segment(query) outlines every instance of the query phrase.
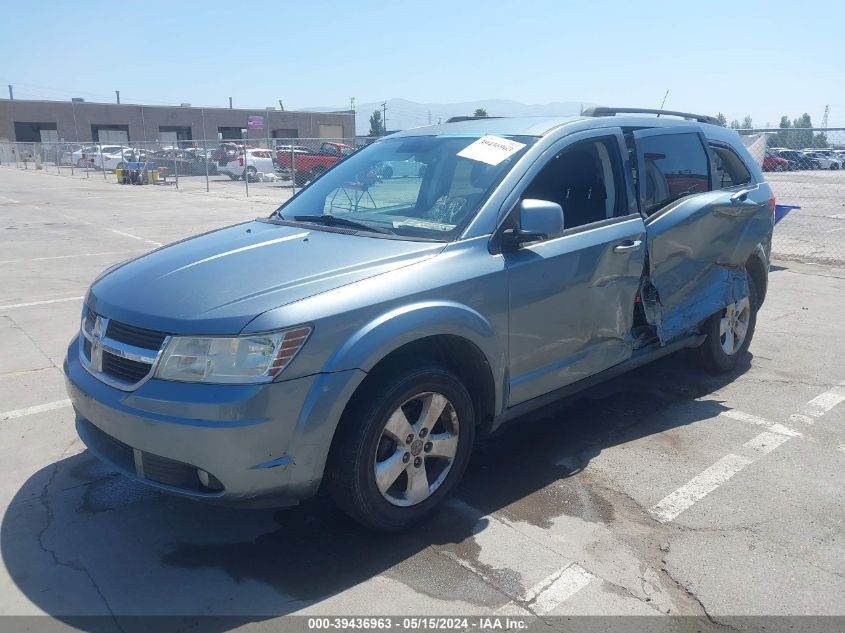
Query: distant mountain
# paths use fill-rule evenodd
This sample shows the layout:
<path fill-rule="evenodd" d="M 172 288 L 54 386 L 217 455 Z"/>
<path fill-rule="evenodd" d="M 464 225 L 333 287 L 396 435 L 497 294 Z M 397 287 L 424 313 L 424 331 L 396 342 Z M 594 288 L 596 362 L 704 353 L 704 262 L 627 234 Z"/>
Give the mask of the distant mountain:
<path fill-rule="evenodd" d="M 561 115 L 566 116 L 579 114 L 582 109 L 596 104 L 585 102 L 554 102 L 546 104 L 525 104 L 511 100 L 491 99 L 454 103 L 419 103 L 399 98 L 387 99 L 387 126 L 389 130 L 402 130 L 442 122 L 453 116 L 470 116 L 477 109 L 481 108 L 486 110 L 489 116 L 536 116 Z M 365 136 L 369 130 L 369 118 L 373 111 L 382 109 L 382 102 L 356 104 L 356 133 Z M 332 107 L 311 107 L 299 109 L 306 111 L 333 111 L 348 110 L 348 108 Z"/>

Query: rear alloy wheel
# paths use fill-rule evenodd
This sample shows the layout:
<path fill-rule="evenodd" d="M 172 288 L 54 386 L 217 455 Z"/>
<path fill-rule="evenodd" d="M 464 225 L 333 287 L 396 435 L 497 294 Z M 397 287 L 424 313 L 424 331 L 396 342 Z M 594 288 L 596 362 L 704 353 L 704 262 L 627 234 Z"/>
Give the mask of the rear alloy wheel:
<path fill-rule="evenodd" d="M 339 507 L 360 523 L 380 531 L 396 531 L 426 519 L 448 495 L 461 478 L 466 467 L 474 438 L 475 418 L 471 397 L 458 377 L 448 369 L 435 365 L 427 365 L 384 376 L 383 380 L 377 379 L 358 395 L 337 431 L 333 444 L 326 475 L 329 491 Z"/>
<path fill-rule="evenodd" d="M 707 369 L 716 372 L 726 372 L 735 368 L 747 351 L 752 339 L 755 327 L 758 307 L 757 290 L 753 279 L 748 275 L 749 295 L 727 306 L 720 312 L 708 319 L 704 328 L 707 337 L 704 343 L 695 350 L 701 365 Z"/>

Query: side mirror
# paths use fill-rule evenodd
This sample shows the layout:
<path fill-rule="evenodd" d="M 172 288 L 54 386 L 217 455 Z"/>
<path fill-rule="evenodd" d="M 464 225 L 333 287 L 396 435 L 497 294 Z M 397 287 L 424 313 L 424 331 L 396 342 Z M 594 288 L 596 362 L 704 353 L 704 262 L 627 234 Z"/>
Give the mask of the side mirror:
<path fill-rule="evenodd" d="M 562 207 L 558 204 L 550 201 L 534 199 L 522 199 L 519 204 L 517 211 L 519 215 L 519 228 L 506 230 L 503 235 L 503 245 L 511 249 L 516 249 L 527 243 L 543 240 L 559 235 L 564 229 L 564 213 Z"/>

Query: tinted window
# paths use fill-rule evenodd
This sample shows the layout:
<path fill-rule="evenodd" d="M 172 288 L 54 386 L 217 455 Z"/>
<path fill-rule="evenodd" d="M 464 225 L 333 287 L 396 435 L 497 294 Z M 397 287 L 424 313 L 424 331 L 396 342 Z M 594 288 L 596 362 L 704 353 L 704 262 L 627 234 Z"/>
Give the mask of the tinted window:
<path fill-rule="evenodd" d="M 528 186 L 522 196 L 525 199 L 541 199 L 559 203 L 564 211 L 565 228 L 571 228 L 596 222 L 624 214 L 625 206 L 624 187 L 621 175 L 621 160 L 616 137 L 603 137 L 579 142 L 564 149 L 547 163 Z"/>
<path fill-rule="evenodd" d="M 714 158 L 714 164 L 716 179 L 719 187 L 724 189 L 750 183 L 752 179 L 749 171 L 738 155 L 732 150 L 726 147 L 720 146 L 711 146 Z"/>
<path fill-rule="evenodd" d="M 644 213 L 650 214 L 671 202 L 685 196 L 707 191 L 710 189 L 708 156 L 699 136 L 693 133 L 681 133 L 679 134 L 664 134 L 638 139 L 637 143 L 644 159 L 644 164 L 640 165 L 640 187 Z"/>

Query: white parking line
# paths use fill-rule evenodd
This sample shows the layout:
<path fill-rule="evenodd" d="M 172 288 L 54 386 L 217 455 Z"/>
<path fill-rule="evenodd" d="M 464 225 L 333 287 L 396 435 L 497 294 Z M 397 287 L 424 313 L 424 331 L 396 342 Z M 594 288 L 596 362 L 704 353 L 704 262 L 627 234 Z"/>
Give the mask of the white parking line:
<path fill-rule="evenodd" d="M 21 409 L 0 413 L 0 421 L 5 421 L 44 412 L 63 408 L 71 406 L 71 401 L 68 399 L 37 405 Z"/>
<path fill-rule="evenodd" d="M 4 196 L 0 195 L 0 199 L 6 200 L 7 201 L 13 203 L 19 204 L 20 202 L 21 201 Z"/>
<path fill-rule="evenodd" d="M 560 604 L 591 583 L 595 577 L 576 563 L 572 564 L 556 572 L 533 587 L 526 593 L 526 600 L 529 604 L 529 609 L 539 616 L 549 613 Z"/>
<path fill-rule="evenodd" d="M 765 427 L 771 431 L 780 434 L 791 437 L 802 437 L 802 433 L 796 430 L 791 428 L 755 415 L 749 414 L 739 410 L 732 409 L 724 411 L 720 414 L 721 416 Z"/>
<path fill-rule="evenodd" d="M 12 309 L 43 305 L 53 304 L 57 303 L 82 300 L 85 296 L 76 296 L 74 297 L 70 297 L 53 299 L 36 301 L 14 304 L 0 305 L 0 310 Z"/>
<path fill-rule="evenodd" d="M 698 501 L 727 481 L 735 474 L 754 460 L 740 455 L 729 454 L 719 460 L 707 469 L 673 492 L 652 507 L 649 511 L 659 522 L 666 523 L 671 521 Z"/>
<path fill-rule="evenodd" d="M 125 253 L 144 252 L 141 250 L 131 249 L 133 250 L 102 252 L 52 256 L 23 259 L 0 260 L 0 264 L 24 263 L 40 261 L 67 259 L 72 259 L 81 257 L 85 257 L 113 255 L 121 255 Z"/>
<path fill-rule="evenodd" d="M 800 412 L 790 416 L 790 420 L 802 422 L 809 425 L 814 423 L 816 419 L 820 417 L 845 400 L 845 382 L 840 384 L 812 399 L 804 406 Z"/>
<path fill-rule="evenodd" d="M 111 232 L 118 235 L 136 240 L 159 247 L 163 246 L 163 243 L 151 240 L 145 239 L 145 238 L 115 229 L 111 229 Z"/>
<path fill-rule="evenodd" d="M 474 574 L 512 599 L 495 611 L 497 615 L 544 615 L 591 583 L 595 576 L 576 563 L 570 563 L 554 571 L 531 587 L 523 590 L 502 584 L 501 579 L 490 573 L 489 568 L 448 549 L 438 549 L 438 552 Z M 507 542 L 520 534 L 510 523 L 493 515 L 485 515 L 460 499 L 454 499 L 448 503 L 453 509 L 477 519 L 480 523 L 485 522 L 486 526 L 479 534 L 488 533 L 488 542 Z M 523 550 L 519 552 L 510 552 L 500 564 L 520 562 L 525 566 L 532 557 Z M 538 552 L 546 552 L 546 546 L 537 542 Z M 550 562 L 546 556 L 543 562 Z M 548 569 L 555 569 L 550 564 Z"/>
<path fill-rule="evenodd" d="M 669 522 L 727 481 L 746 466 L 758 458 L 770 452 L 793 437 L 802 437 L 801 433 L 789 427 L 737 410 L 729 410 L 721 413 L 722 416 L 766 427 L 768 430 L 754 437 L 742 446 L 752 455 L 729 454 L 724 457 L 682 486 L 665 497 L 648 511 L 659 521 L 665 523 Z M 845 400 L 845 383 L 841 383 L 807 402 L 802 408 L 802 413 L 794 414 L 789 419 L 810 424 Z"/>

